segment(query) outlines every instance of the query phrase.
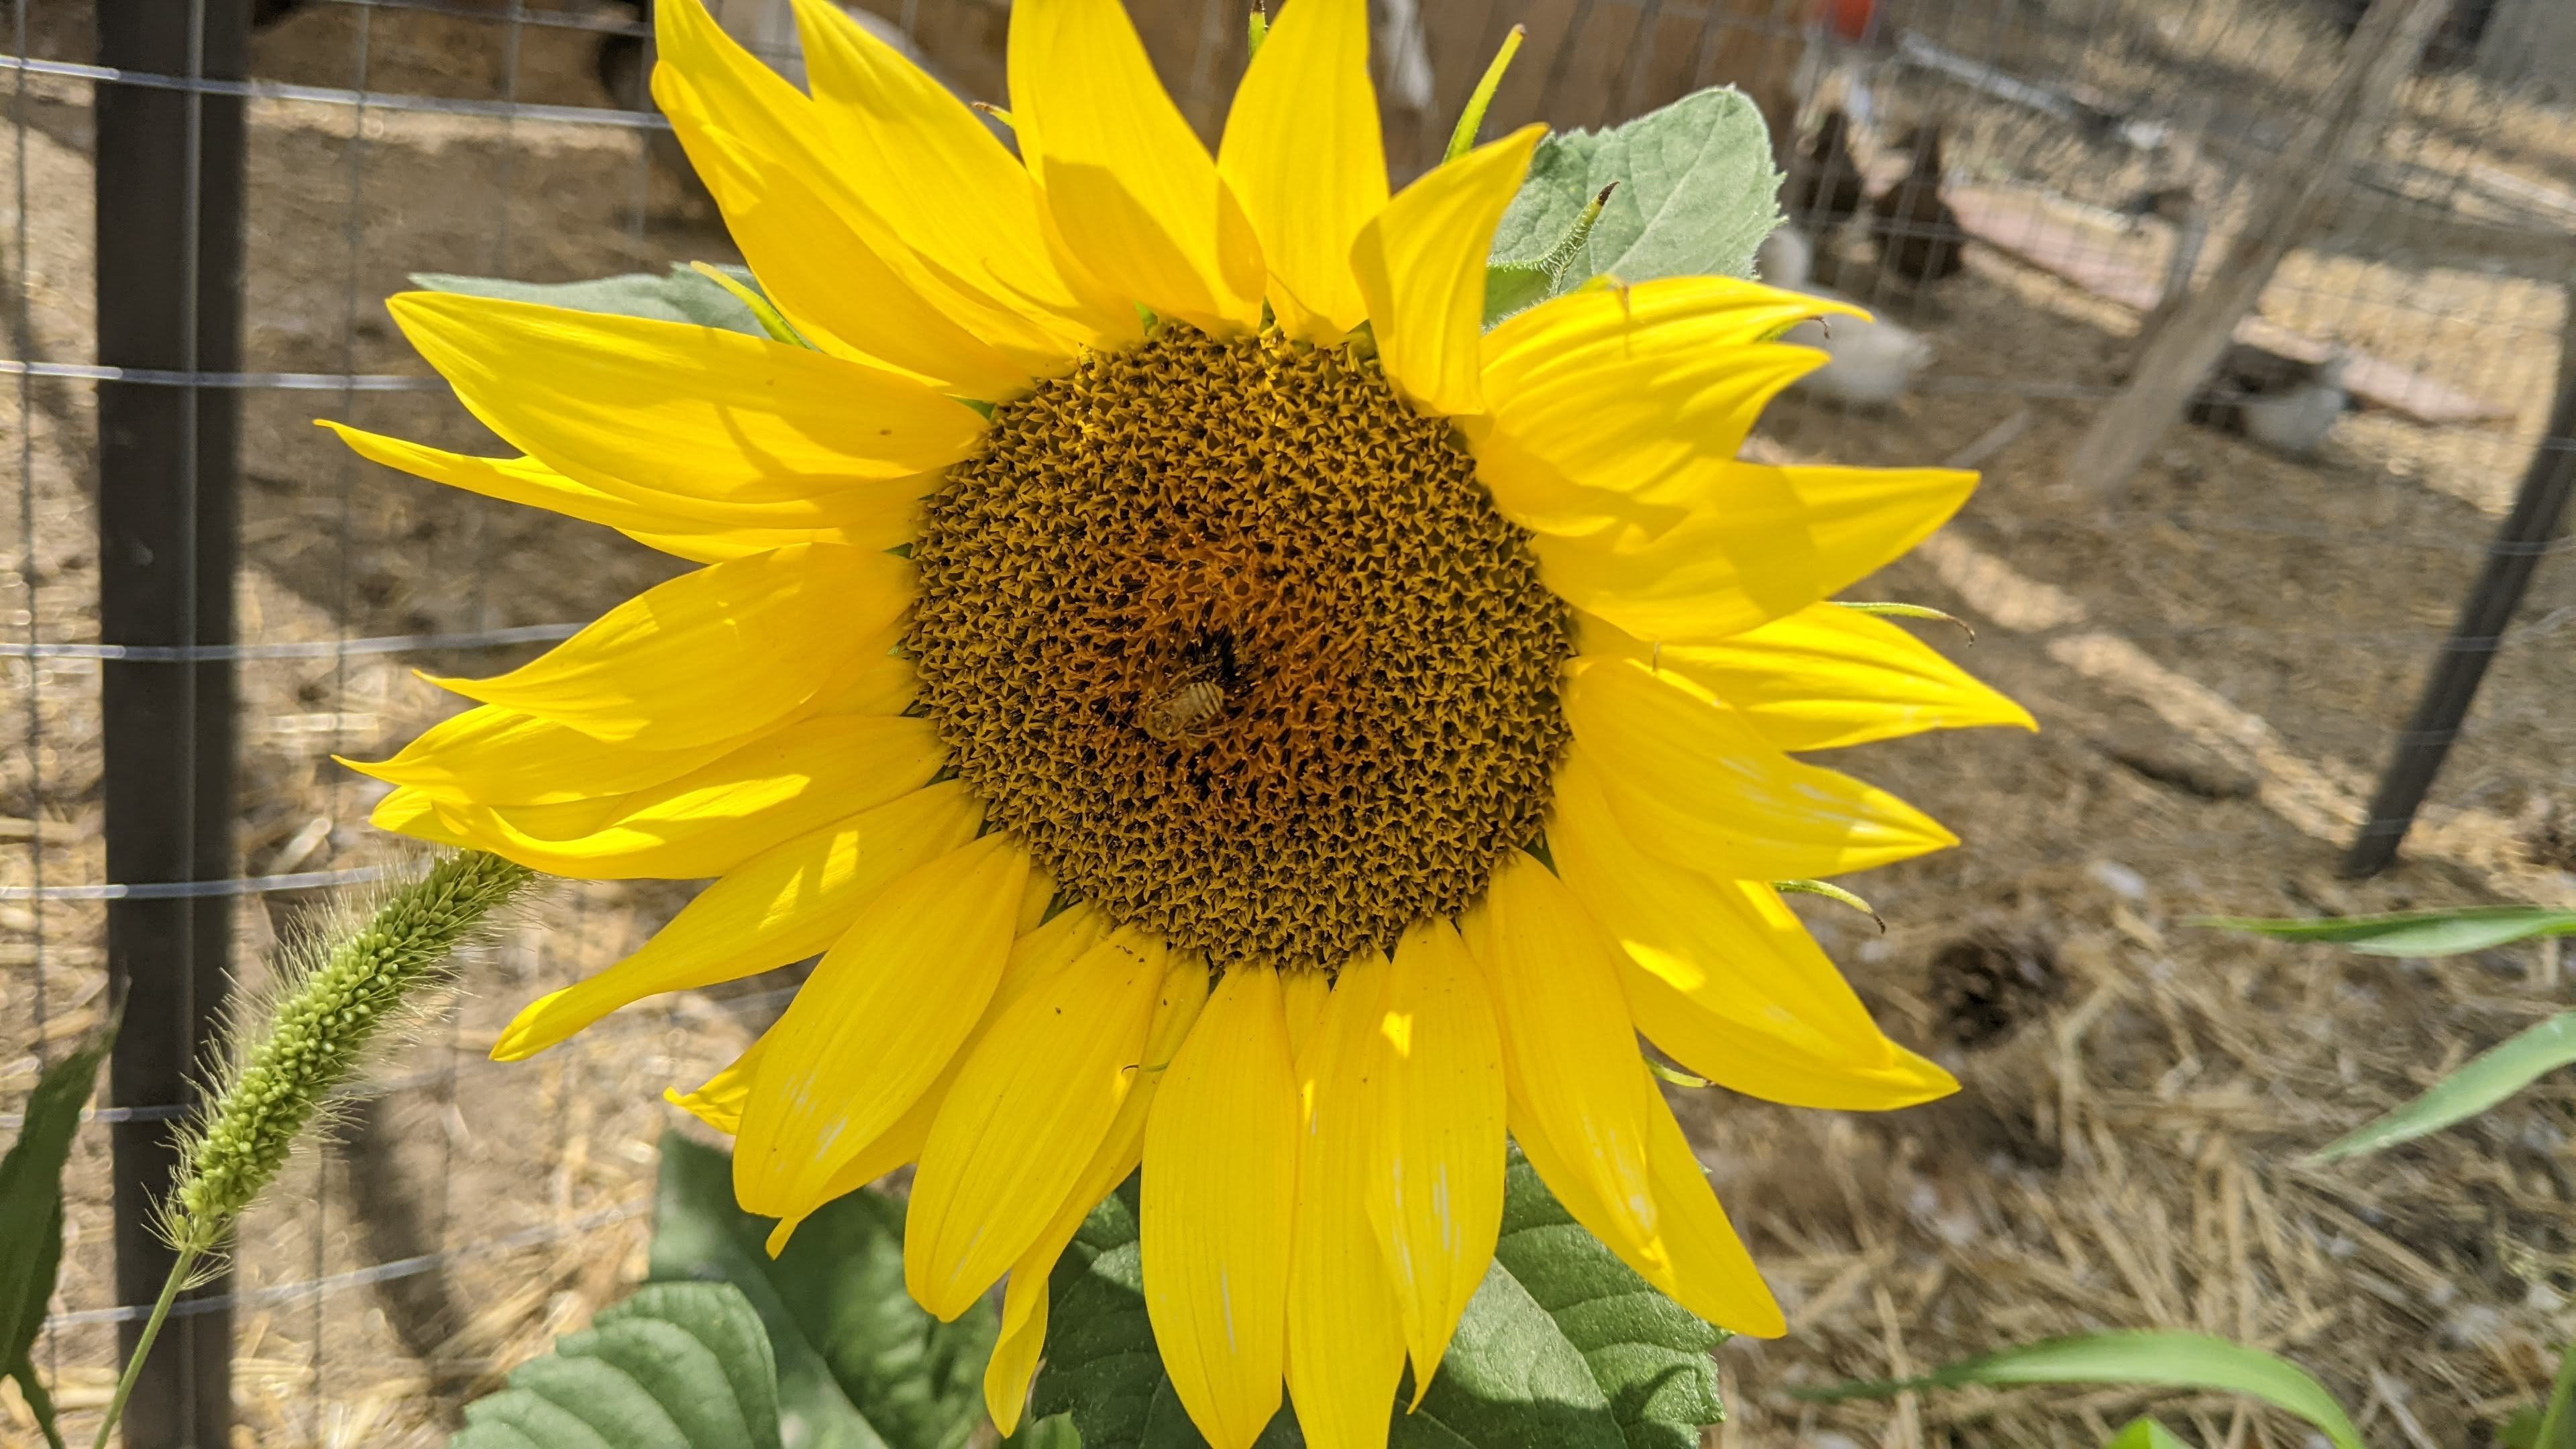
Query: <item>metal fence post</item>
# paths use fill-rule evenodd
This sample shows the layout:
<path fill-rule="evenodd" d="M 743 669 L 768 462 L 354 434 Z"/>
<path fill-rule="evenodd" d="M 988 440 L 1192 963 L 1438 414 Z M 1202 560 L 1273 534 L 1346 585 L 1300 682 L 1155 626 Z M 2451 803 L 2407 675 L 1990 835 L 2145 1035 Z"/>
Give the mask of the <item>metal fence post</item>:
<path fill-rule="evenodd" d="M 244 238 L 244 103 L 241 96 L 107 81 L 95 88 L 98 359 L 109 366 L 189 372 L 238 373 Z M 98 389 L 98 511 L 101 639 L 111 645 L 229 645 L 234 635 L 238 390 L 229 386 L 111 381 Z M 230 661 L 107 662 L 102 673 L 106 863 L 110 880 L 133 883 L 229 880 L 234 874 L 234 665 Z M 127 1005 L 109 1079 L 112 1102 L 136 1107 L 184 1102 L 226 989 L 233 898 L 215 895 L 111 903 L 107 923 L 109 970 Z M 194 1311 L 183 1301 L 140 1380 L 124 1421 L 125 1442 L 140 1449 L 219 1449 L 230 1441 L 230 1311 Z M 99 63 L 152 76 L 239 80 L 246 75 L 249 0 L 113 0 L 96 11 Z M 150 1225 L 174 1164 L 170 1122 L 150 1118 L 113 1127 L 116 1284 L 120 1303 L 150 1303 L 172 1260 Z M 141 1325 L 127 1322 L 119 1335 L 128 1353 Z"/>
<path fill-rule="evenodd" d="M 2570 307 L 2562 339 L 2556 400 L 2513 507 L 2490 544 L 2485 563 L 2431 671 L 2417 707 L 2399 741 L 2341 869 L 2348 878 L 2371 876 L 2391 864 L 2454 740 L 2542 554 L 2549 552 L 2576 488 L 2576 306 Z M 2576 277 L 2570 277 L 2571 297 L 2576 297 Z"/>

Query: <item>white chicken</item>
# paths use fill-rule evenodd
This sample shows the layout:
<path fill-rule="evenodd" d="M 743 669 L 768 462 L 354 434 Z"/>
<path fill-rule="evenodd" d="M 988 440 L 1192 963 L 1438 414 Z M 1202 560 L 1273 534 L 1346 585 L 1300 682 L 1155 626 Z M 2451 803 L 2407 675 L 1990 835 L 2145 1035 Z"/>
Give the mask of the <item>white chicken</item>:
<path fill-rule="evenodd" d="M 1795 384 L 1800 389 L 1855 406 L 1885 407 L 1910 391 L 1915 377 L 1935 359 L 1935 350 L 1925 337 L 1894 322 L 1838 315 L 1828 321 L 1808 321 L 1789 330 L 1780 340 L 1825 351 L 1832 361 Z M 1847 305 L 1849 300 L 1828 289 L 1811 285 L 1812 243 L 1792 226 L 1781 226 L 1762 243 L 1756 256 L 1760 279 L 1766 284 Z"/>

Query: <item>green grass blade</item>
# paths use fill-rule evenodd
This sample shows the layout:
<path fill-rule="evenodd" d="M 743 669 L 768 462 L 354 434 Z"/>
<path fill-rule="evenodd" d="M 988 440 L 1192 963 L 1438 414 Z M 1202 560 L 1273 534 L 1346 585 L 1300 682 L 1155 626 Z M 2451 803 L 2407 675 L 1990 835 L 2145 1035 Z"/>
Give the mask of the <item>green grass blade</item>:
<path fill-rule="evenodd" d="M 2142 1416 L 2128 1424 L 2105 1445 L 2105 1449 L 2192 1449 L 2189 1444 L 2154 1418 Z"/>
<path fill-rule="evenodd" d="M 2450 1126 L 2501 1103 L 2544 1074 L 2576 1061 L 2576 1011 L 2548 1018 L 2475 1057 L 2421 1095 L 2315 1152 L 2309 1161 L 2320 1163 L 2376 1152 Z"/>
<path fill-rule="evenodd" d="M 2461 954 L 2532 938 L 2576 933 L 2576 910 L 2523 905 L 2450 908 L 2366 916 L 2323 918 L 2200 918 L 2191 924 L 2269 936 L 2277 939 L 2339 943 L 2366 954 L 2405 957 L 2432 957 Z"/>
<path fill-rule="evenodd" d="M 2332 1395 L 2306 1371 L 2283 1359 L 2243 1345 L 2201 1334 L 2150 1330 L 2086 1334 L 2042 1342 L 1966 1360 L 1916 1379 L 1847 1384 L 1796 1395 L 1821 1401 L 1889 1397 L 1901 1392 L 1977 1385 L 2088 1384 L 2155 1385 L 2238 1394 L 2261 1400 L 2302 1418 L 2326 1434 L 2337 1449 L 2362 1449 L 2358 1431 Z"/>

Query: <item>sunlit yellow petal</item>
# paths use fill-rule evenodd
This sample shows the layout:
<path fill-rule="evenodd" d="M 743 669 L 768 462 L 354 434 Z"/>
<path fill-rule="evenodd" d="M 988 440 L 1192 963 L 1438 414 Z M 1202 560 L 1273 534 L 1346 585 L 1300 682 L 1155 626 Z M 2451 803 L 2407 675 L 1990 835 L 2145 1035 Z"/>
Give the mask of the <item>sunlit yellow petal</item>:
<path fill-rule="evenodd" d="M 1497 223 L 1522 183 L 1531 153 L 1546 127 L 1533 124 L 1437 168 L 1413 182 L 1362 228 L 1350 251 L 1350 264 L 1367 307 L 1385 373 L 1416 406 L 1435 414 L 1468 414 L 1481 410 L 1480 370 L 1486 258 Z"/>
<path fill-rule="evenodd" d="M 1297 0 L 1278 15 L 1237 89 L 1219 150 L 1219 167 L 1258 236 L 1270 275 L 1269 298 L 1284 331 L 1322 346 L 1337 343 L 1366 318 L 1369 309 L 1350 267 L 1351 249 L 1363 226 L 1387 204 L 1389 193 L 1377 105 L 1368 70 L 1368 8 L 1365 0 Z"/>
<path fill-rule="evenodd" d="M 1045 1337 L 1049 1277 L 1056 1262 L 1094 1206 L 1134 1172 L 1142 1159 L 1145 1125 L 1161 1081 L 1208 998 L 1208 974 L 1196 955 L 1174 954 L 1162 987 L 1144 1051 L 1146 1061 L 1084 1175 L 1058 1208 L 1055 1217 L 1010 1271 L 999 1338 L 984 1381 L 987 1408 L 1004 1434 L 1014 1432 Z"/>
<path fill-rule="evenodd" d="M 953 1319 L 980 1298 L 1036 1239 L 1093 1157 L 1140 1070 L 1144 1041 L 1166 973 L 1166 950 L 1160 939 L 1131 926 L 1118 931 L 1002 1013 L 964 1064 L 924 1148 L 911 1196 L 905 1247 L 906 1281 L 914 1299 L 944 1320 Z"/>
<path fill-rule="evenodd" d="M 1305 1439 L 1316 1449 L 1384 1449 L 1405 1355 L 1403 1318 L 1387 1275 L 1386 1259 L 1365 1207 L 1374 1177 L 1386 1164 L 1378 1143 L 1386 1116 L 1374 1072 L 1386 1056 L 1383 1007 L 1389 962 L 1372 947 L 1343 967 L 1315 1031 L 1295 1059 L 1305 1111 L 1292 1239 L 1286 1330 L 1286 1380 Z"/>
<path fill-rule="evenodd" d="M 1660 1254 L 1645 1252 L 1622 1232 L 1617 1215 L 1604 1211 L 1588 1177 L 1541 1125 L 1526 1101 L 1516 1094 L 1511 1102 L 1512 1132 L 1532 1164 L 1572 1216 L 1598 1236 L 1643 1277 L 1702 1319 L 1730 1331 L 1757 1337 L 1778 1337 L 1786 1330 L 1783 1315 L 1724 1213 L 1669 1108 L 1657 1097 L 1642 1064 L 1632 1064 L 1648 1109 L 1648 1139 L 1653 1185 L 1663 1234 Z"/>
<path fill-rule="evenodd" d="M 1669 644 L 1714 642 L 1803 609 L 1883 566 L 1931 534 L 1966 501 L 1977 475 L 1952 470 L 1827 468 L 1730 462 L 1702 506 L 1678 513 L 1592 489 L 1604 505 L 1580 528 L 1570 519 L 1538 520 L 1505 510 L 1541 532 L 1534 545 L 1550 588 L 1579 608 L 1602 617 L 1639 640 Z M 1490 473 L 1494 454 L 1489 440 L 1478 444 L 1480 476 Z"/>
<path fill-rule="evenodd" d="M 1518 853 L 1496 870 L 1483 901 L 1460 920 L 1461 931 L 1486 983 L 1498 1026 L 1509 1091 L 1527 1103 L 1605 1208 L 1619 1239 L 1654 1257 L 1660 1241 L 1648 1167 L 1646 1097 L 1631 1077 L 1639 1061 L 1637 1040 L 1616 970 L 1617 950 L 1562 883 L 1535 859 Z"/>
<path fill-rule="evenodd" d="M 1229 970 L 1170 1068 L 1147 1125 L 1141 1218 L 1142 1271 L 1148 1314 L 1176 1395 L 1212 1449 L 1250 1449 L 1281 1403 L 1287 1280 L 1299 1122 L 1297 1088 L 1288 1049 L 1277 972 L 1258 966 Z"/>
<path fill-rule="evenodd" d="M 779 845 L 742 863 L 712 884 L 633 954 L 602 972 L 541 998 L 520 1011 L 491 1049 L 495 1059 L 518 1060 L 561 1041 L 607 1014 L 650 995 L 715 984 L 772 969 L 820 952 L 844 935 L 864 906 L 892 881 L 972 841 L 982 817 L 982 804 L 953 781 L 927 787 Z"/>
<path fill-rule="evenodd" d="M 795 837 L 908 793 L 931 779 L 946 759 L 930 721 L 905 717 L 836 717 L 789 725 L 682 777 L 627 794 L 543 805 L 494 808 L 471 803 L 433 802 L 443 830 L 412 828 L 419 837 L 489 851 L 536 869 L 581 879 L 693 879 L 719 875 Z"/>
<path fill-rule="evenodd" d="M 1610 807 L 1591 761 L 1578 750 L 1559 767 L 1548 841 L 1558 871 L 1595 920 L 1625 948 L 1620 974 L 1638 1026 L 1659 1048 L 1690 1070 L 1737 1092 L 1792 1105 L 1841 1110 L 1881 1110 L 1930 1100 L 1956 1089 L 1948 1072 L 1887 1039 L 1840 974 L 1767 882 L 1714 879 L 1655 857 L 1632 840 Z"/>
<path fill-rule="evenodd" d="M 1731 706 L 1774 746 L 1787 752 L 1836 748 L 1939 729 L 1997 725 L 2038 728 L 2026 709 L 1971 676 L 1907 630 L 1861 611 L 1822 603 L 1716 643 L 1649 646 L 1596 618 L 1582 619 L 1582 651 L 1645 660 Z"/>
<path fill-rule="evenodd" d="M 452 385 L 464 406 L 502 438 L 561 472 L 603 489 L 622 482 L 670 493 L 749 502 L 808 496 L 863 482 L 924 474 L 966 455 L 984 429 L 980 416 L 913 379 L 876 367 L 728 330 L 453 294 L 413 292 L 392 297 L 387 306 L 412 345 Z"/>
<path fill-rule="evenodd" d="M 1451 1337 L 1492 1258 L 1503 1209 L 1505 1098 L 1500 1042 L 1484 984 L 1455 929 L 1444 919 L 1409 928 L 1400 941 L 1387 977 L 1378 1023 L 1380 1076 L 1370 1085 L 1381 1118 L 1369 1156 L 1365 1201 L 1401 1311 L 1414 1371 L 1416 1405 L 1427 1391 Z"/>
<path fill-rule="evenodd" d="M 741 739 L 729 736 L 682 749 L 658 750 L 606 743 L 564 724 L 491 704 L 464 710 L 417 736 L 391 759 L 380 762 L 340 761 L 363 774 L 454 802 L 493 805 L 532 805 L 624 794 L 679 777 L 740 747 Z"/>
<path fill-rule="evenodd" d="M 782 718 L 834 680 L 850 662 L 854 632 L 874 633 L 911 602 L 910 564 L 889 554 L 832 545 L 798 545 L 702 568 L 636 595 L 528 665 L 491 679 L 433 681 L 464 696 L 560 723 L 603 740 L 657 749 L 677 749 L 740 736 Z"/>
<path fill-rule="evenodd" d="M 1724 878 L 1766 880 L 1820 877 L 1867 869 L 1955 845 L 1958 838 L 1894 796 L 1842 774 L 1797 762 L 1776 749 L 1732 710 L 1657 677 L 1643 661 L 1607 659 L 1577 662 L 1561 701 L 1576 746 L 1595 766 L 1612 810 L 1662 857 Z"/>
<path fill-rule="evenodd" d="M 828 0 L 794 0 L 817 117 L 838 152 L 853 190 L 874 202 L 876 211 L 922 261 L 959 287 L 1015 311 L 1016 327 L 979 313 L 983 336 L 1033 365 L 1050 351 L 1068 365 L 1081 347 L 1108 348 L 1132 342 L 1141 336 L 1135 310 L 1085 275 L 1069 275 L 1057 248 L 1050 247 L 1042 196 L 1030 175 L 982 122 L 933 77 Z"/>
<path fill-rule="evenodd" d="M 995 832 L 902 876 L 863 908 L 855 924 L 826 955 L 771 1032 L 772 1066 L 761 1072 L 744 1112 L 735 1159 L 736 1196 L 748 1211 L 778 1214 L 772 1203 L 793 1203 L 815 1190 L 862 1147 L 901 1117 L 944 1068 L 982 1014 L 1003 970 L 1028 866 L 1026 854 L 1007 834 Z"/>
<path fill-rule="evenodd" d="M 613 528 L 651 546 L 697 562 L 714 562 L 801 542 L 846 543 L 882 550 L 909 539 L 918 527 L 918 486 L 906 481 L 839 490 L 798 510 L 813 517 L 812 523 L 742 523 L 708 515 L 727 510 L 690 508 L 691 500 L 633 490 L 612 493 L 564 475 L 532 458 L 484 458 L 453 453 L 365 432 L 323 419 L 320 425 L 331 429 L 363 457 L 427 479 L 500 500 L 532 506 Z"/>
<path fill-rule="evenodd" d="M 685 1110 L 716 1131 L 730 1136 L 738 1130 L 742 1107 L 747 1100 L 762 1051 L 760 1039 L 756 1040 L 734 1061 L 696 1089 L 686 1093 L 666 1088 L 665 1099 Z"/>
<path fill-rule="evenodd" d="M 1825 354 L 1798 347 L 1756 344 L 1802 319 L 1827 313 L 1862 315 L 1856 307 L 1729 278 L 1681 277 L 1572 293 L 1516 315 L 1482 338 L 1483 388 L 1491 425 L 1578 484 L 1606 488 L 1648 501 L 1692 504 L 1708 483 L 1697 463 L 1733 460 L 1763 405 L 1783 387 L 1826 361 Z M 1491 479 L 1506 508 L 1515 506 L 1514 478 Z"/>
<path fill-rule="evenodd" d="M 1022 155 L 1044 189 L 1048 209 L 1074 254 L 1112 290 L 1221 336 L 1249 331 L 1259 325 L 1266 276 L 1258 240 L 1214 162 L 1155 76 L 1141 41 L 1118 0 L 1023 0 L 1012 7 L 1007 57 L 1013 119 Z"/>

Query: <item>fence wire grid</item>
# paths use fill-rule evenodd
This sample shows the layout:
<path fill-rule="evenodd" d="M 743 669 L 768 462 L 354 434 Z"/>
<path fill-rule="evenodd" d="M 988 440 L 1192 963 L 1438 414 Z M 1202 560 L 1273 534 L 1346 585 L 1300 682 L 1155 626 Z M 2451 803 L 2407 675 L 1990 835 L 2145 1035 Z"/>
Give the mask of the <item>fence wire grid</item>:
<path fill-rule="evenodd" d="M 2356 8 L 2326 0 L 1374 0 L 1375 63 L 1398 183 L 1434 161 L 1468 89 L 1513 23 L 1528 37 L 1488 125 L 1605 126 L 1719 81 L 1750 89 L 1796 154 L 1840 108 L 1873 191 L 1903 174 L 1908 129 L 1939 125 L 1968 268 L 1918 288 L 1878 265 L 1858 223 L 1818 250 L 1822 279 L 1927 340 L 1935 358 L 1884 408 L 1795 393 L 1772 405 L 1758 445 L 1786 458 L 1876 465 L 1971 459 L 1989 474 L 1977 501 L 1918 555 L 1848 593 L 1937 604 L 1976 626 L 1976 641 L 1926 636 L 2033 708 L 2042 736 L 1949 736 L 1865 748 L 1851 765 L 1926 804 L 1968 847 L 1871 880 L 1892 934 L 1815 918 L 1883 1022 L 1973 1076 L 1981 1052 L 2132 973 L 2084 961 L 2197 962 L 2160 910 L 2304 911 L 2457 899 L 2568 899 L 2576 880 L 2576 566 L 2563 533 L 2538 541 L 2535 584 L 2490 649 L 2496 661 L 2395 875 L 2353 886 L 2332 873 L 2532 460 L 2576 447 L 2550 430 L 2576 277 L 2576 42 L 2548 0 L 2462 0 L 2333 212 L 2273 278 L 2246 337 L 2297 360 L 2348 357 L 2354 405 L 2305 459 L 2186 421 L 2115 491 L 2066 475 L 2066 455 L 2123 380 L 2137 328 L 2193 245 L 2205 277 L 2256 206 L 2258 176 L 2327 87 Z M 92 0 L 9 0 L 5 205 L 7 493 L 0 562 L 0 1126 L 109 1001 L 108 912 L 158 898 L 222 911 L 228 969 L 255 995 L 269 945 L 400 858 L 364 821 L 382 787 L 331 762 L 388 754 L 450 704 L 413 673 L 497 673 L 677 566 L 566 520 L 442 490 L 359 461 L 309 422 L 317 416 L 472 452 L 495 448 L 400 341 L 380 306 L 414 272 L 563 280 L 739 257 L 637 87 L 650 28 L 628 0 L 251 0 L 245 76 L 102 63 Z M 647 1004 L 526 1065 L 484 1060 L 514 1006 L 618 960 L 687 899 L 682 884 L 564 885 L 487 961 L 248 1226 L 231 1283 L 196 1311 L 228 1312 L 234 1443 L 439 1443 L 461 1403 L 638 1276 L 666 1086 L 692 1084 L 739 1052 L 793 990 L 776 976 Z M 112 364 L 97 347 L 103 242 L 91 229 L 100 95 L 117 87 L 239 107 L 246 123 L 240 359 L 230 370 Z M 1738 1444 L 1805 1443 L 1816 1422 L 1763 1397 L 1780 1382 L 1921 1369 L 1943 1350 L 1903 1339 L 1890 1313 L 1936 1344 L 1977 1346 L 1936 1282 L 1895 1278 L 1938 1213 L 1802 1217 L 1738 1133 L 1777 1132 L 1751 1107 L 1741 1129 L 1693 1125 L 1790 1304 L 1801 1341 L 1728 1369 Z M 110 637 L 101 623 L 100 397 L 112 387 L 225 399 L 239 423 L 234 637 L 211 643 Z M 231 866 L 220 879 L 116 880 L 107 869 L 103 682 L 112 671 L 212 665 L 235 680 Z M 134 1301 L 115 1284 L 109 1131 L 165 1123 L 182 1104 L 102 1096 L 71 1164 L 70 1250 L 38 1360 L 76 1425 L 103 1404 Z M 1130 8 L 1182 110 L 1212 141 L 1246 54 L 1239 0 L 1134 0 Z M 1006 0 L 868 0 L 872 16 L 963 96 L 1002 102 Z M 2064 1193 L 2154 1197 L 2163 1178 L 2104 1170 L 2062 1114 L 1971 1083 L 1982 1113 L 2056 1140 Z M 2194 1017 L 2135 1094 L 2172 1100 L 2232 1072 L 2262 1101 L 2281 1087 Z M 2502 1352 L 2423 1371 L 2414 1416 L 2470 1415 L 2512 1387 Z M 1944 1201 L 1943 1149 L 1842 1127 L 1827 1147 Z M 1960 946 L 2037 940 L 2033 997 L 1944 975 Z M 713 0 L 738 39 L 795 74 L 786 0 Z M 2195 1321 L 2192 1291 L 2163 1302 L 2149 1272 L 2105 1299 L 2143 1321 Z M 2295 1346 L 2383 1310 L 2331 1303 L 2324 1324 L 2224 1310 Z M 2496 993 L 2460 985 L 2434 1015 L 2475 1037 Z M 93 0 L 153 9 L 185 35 L 228 0 Z M 1998 1242 L 2027 1230 L 2027 1212 L 1963 1189 Z M 2145 994 L 2090 1008 L 2102 1019 L 2181 1020 Z M 1912 1405 L 1888 1429 L 1937 1443 L 1957 1426 Z M 23 1405 L 0 1397 L 0 1442 L 37 1443 Z M 2144 214 L 2141 197 L 2188 191 L 2192 219 Z M 2553 957 L 2528 969 L 2535 1001 L 2556 987 Z M 2259 1127 L 2211 1118 L 2190 1145 Z"/>

